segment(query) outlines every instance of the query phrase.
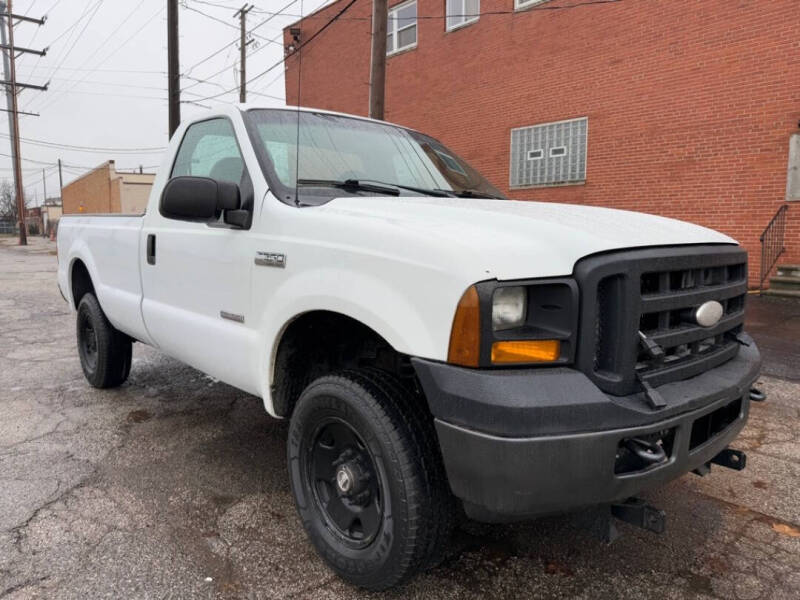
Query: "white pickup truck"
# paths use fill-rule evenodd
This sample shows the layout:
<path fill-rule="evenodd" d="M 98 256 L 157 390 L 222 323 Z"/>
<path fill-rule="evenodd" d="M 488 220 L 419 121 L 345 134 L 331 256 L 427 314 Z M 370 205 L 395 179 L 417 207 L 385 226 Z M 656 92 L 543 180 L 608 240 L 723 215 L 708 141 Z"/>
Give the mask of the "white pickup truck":
<path fill-rule="evenodd" d="M 315 547 L 336 572 L 356 585 L 376 590 L 392 586 L 440 560 L 460 505 L 472 519 L 492 522 L 595 506 L 655 531 L 663 527 L 663 514 L 629 497 L 691 471 L 705 473 L 712 462 L 735 468 L 744 466 L 744 454 L 726 447 L 744 426 L 761 356 L 743 328 L 747 280 L 747 254 L 729 237 L 702 227 L 657 216 L 594 207 L 511 201 L 453 152 L 428 135 L 387 123 L 319 110 L 277 109 L 241 105 L 222 108 L 182 125 L 171 140 L 144 215 L 64 215 L 58 233 L 58 286 L 77 314 L 78 354 L 88 382 L 99 389 L 122 385 L 130 372 L 132 342 L 142 342 L 263 400 L 269 415 L 290 420 L 287 446 L 290 482 L 300 517 Z"/>

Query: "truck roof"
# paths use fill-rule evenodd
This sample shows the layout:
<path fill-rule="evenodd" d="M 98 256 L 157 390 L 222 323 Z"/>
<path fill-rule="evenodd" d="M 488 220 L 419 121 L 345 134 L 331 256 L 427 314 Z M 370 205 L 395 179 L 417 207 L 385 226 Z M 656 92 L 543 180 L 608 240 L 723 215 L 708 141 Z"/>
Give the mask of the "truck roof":
<path fill-rule="evenodd" d="M 386 124 L 413 130 L 413 128 L 388 121 L 374 119 L 360 115 L 353 114 L 319 108 L 294 106 L 291 105 L 279 106 L 270 105 L 257 102 L 248 102 L 246 103 L 232 103 L 226 106 L 234 110 L 245 112 L 251 110 L 274 110 L 321 113 L 340 116 L 378 123 Z M 221 106 L 208 110 L 208 114 L 218 114 L 225 111 L 225 107 Z M 198 113 L 191 121 L 203 120 L 208 117 L 206 113 Z"/>

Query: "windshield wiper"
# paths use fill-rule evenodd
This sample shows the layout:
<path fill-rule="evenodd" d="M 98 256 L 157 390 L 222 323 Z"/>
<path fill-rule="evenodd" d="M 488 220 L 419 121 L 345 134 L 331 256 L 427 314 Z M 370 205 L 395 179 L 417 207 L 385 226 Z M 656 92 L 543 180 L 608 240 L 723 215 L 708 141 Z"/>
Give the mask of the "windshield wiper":
<path fill-rule="evenodd" d="M 469 190 L 463 190 L 459 191 L 450 191 L 449 194 L 454 197 L 467 198 L 490 199 L 495 199 L 504 200 L 507 198 L 486 193 L 482 193 Z"/>
<path fill-rule="evenodd" d="M 448 191 L 441 189 L 433 189 L 410 186 L 396 183 L 389 183 L 376 180 L 368 180 L 362 179 L 361 181 L 373 182 L 382 185 L 390 185 L 399 188 L 436 197 L 450 197 L 451 195 Z"/>
<path fill-rule="evenodd" d="M 295 183 L 299 187 L 332 187 L 350 190 L 366 191 L 391 195 L 399 196 L 400 192 L 397 188 L 363 181 L 355 179 L 349 179 L 342 181 L 336 180 L 314 179 L 300 179 Z"/>

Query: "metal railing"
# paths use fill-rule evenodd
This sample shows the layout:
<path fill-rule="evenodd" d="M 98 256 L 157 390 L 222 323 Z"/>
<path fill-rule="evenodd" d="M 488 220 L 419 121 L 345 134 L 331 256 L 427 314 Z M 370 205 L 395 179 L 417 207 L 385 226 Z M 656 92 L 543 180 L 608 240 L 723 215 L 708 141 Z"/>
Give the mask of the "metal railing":
<path fill-rule="evenodd" d="M 16 224 L 6 221 L 0 221 L 0 234 L 17 234 L 17 229 Z"/>
<path fill-rule="evenodd" d="M 761 248 L 761 258 L 759 291 L 763 291 L 765 282 L 778 259 L 785 252 L 784 239 L 786 224 L 786 213 L 788 209 L 788 205 L 784 204 L 778 210 L 760 236 Z"/>

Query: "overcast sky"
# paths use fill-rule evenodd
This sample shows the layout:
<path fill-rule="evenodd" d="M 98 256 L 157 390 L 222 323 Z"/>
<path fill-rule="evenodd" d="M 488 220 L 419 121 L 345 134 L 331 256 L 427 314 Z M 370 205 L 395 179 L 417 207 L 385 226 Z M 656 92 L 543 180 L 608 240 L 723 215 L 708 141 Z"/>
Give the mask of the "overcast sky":
<path fill-rule="evenodd" d="M 20 116 L 25 194 L 40 204 L 43 197 L 42 169 L 45 169 L 48 197 L 58 196 L 58 172 L 55 164 L 60 157 L 64 164 L 64 184 L 105 161 L 114 158 L 118 169 L 134 169 L 141 165 L 151 171 L 162 161 L 160 151 L 124 152 L 116 149 L 157 149 L 167 144 L 167 48 L 166 0 L 13 0 L 13 12 L 38 18 L 47 15 L 45 26 L 22 22 L 15 27 L 15 44 L 22 47 L 50 49 L 44 58 L 26 54 L 17 59 L 17 81 L 38 84 L 51 83 L 48 91 L 23 90 L 19 95 L 19 110 L 40 113 L 40 117 Z M 182 0 L 180 12 L 180 56 L 182 101 L 195 100 L 207 106 L 239 100 L 235 91 L 209 101 L 201 99 L 238 86 L 238 20 L 232 17 L 244 0 Z M 248 29 L 252 29 L 258 47 L 249 49 L 248 78 L 268 68 L 283 58 L 282 28 L 299 18 L 301 0 L 253 0 L 255 7 L 248 15 Z M 277 97 L 249 95 L 248 100 L 280 105 L 284 96 L 283 68 L 279 68 L 249 85 L 249 91 Z M 9 133 L 6 113 L 0 113 L 0 179 L 12 180 Z M 302 0 L 302 13 L 308 14 L 331 0 Z M 183 118 L 205 109 L 185 102 L 182 106 Z M 52 144 L 107 149 L 87 151 L 52 146 Z"/>

